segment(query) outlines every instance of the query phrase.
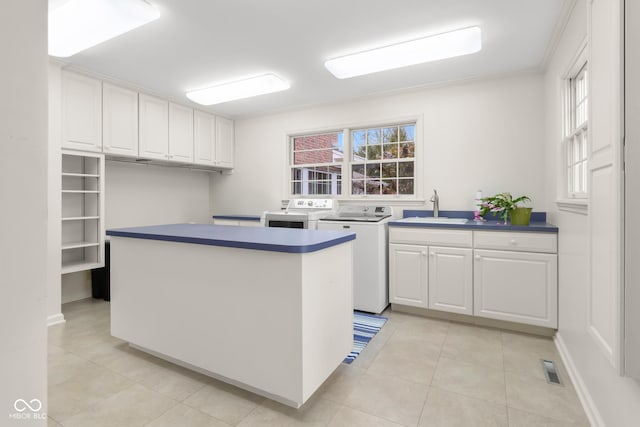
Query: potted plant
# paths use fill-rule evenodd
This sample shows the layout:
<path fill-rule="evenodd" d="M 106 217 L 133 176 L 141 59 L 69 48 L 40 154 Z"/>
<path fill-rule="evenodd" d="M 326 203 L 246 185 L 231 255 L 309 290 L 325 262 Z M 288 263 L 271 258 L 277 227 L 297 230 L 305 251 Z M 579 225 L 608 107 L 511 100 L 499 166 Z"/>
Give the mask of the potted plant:
<path fill-rule="evenodd" d="M 528 196 L 522 196 L 515 198 L 508 192 L 503 192 L 490 197 L 483 198 L 480 210 L 480 215 L 483 217 L 490 212 L 500 217 L 504 221 L 505 225 L 511 216 L 511 225 L 527 225 L 529 224 L 532 207 L 521 207 L 517 204 L 527 201 L 532 201 Z"/>

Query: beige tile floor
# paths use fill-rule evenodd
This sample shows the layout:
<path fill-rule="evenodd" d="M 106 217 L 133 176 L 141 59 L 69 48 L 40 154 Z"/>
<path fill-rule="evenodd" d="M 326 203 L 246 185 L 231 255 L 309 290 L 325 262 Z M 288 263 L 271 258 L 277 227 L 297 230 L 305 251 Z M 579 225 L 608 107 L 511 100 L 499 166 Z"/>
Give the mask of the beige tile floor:
<path fill-rule="evenodd" d="M 89 427 L 108 426 L 194 427 L 305 426 L 348 427 L 503 426 L 588 426 L 588 422 L 551 339 L 436 320 L 387 311 L 389 322 L 351 365 L 341 365 L 310 400 L 301 408 L 296 410 L 174 365 L 133 349 L 109 335 L 109 303 L 90 299 L 63 305 L 63 310 L 67 323 L 49 327 L 49 425 Z M 540 366 L 540 357 L 556 360 L 564 385 L 547 385 Z"/>

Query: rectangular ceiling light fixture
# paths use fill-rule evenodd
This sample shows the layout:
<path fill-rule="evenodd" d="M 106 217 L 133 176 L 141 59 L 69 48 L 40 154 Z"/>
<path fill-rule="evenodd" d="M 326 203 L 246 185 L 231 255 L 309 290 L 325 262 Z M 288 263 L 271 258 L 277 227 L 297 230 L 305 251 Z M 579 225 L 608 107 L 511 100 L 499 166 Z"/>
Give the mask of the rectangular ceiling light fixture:
<path fill-rule="evenodd" d="M 154 6 L 143 0 L 63 0 L 56 2 L 50 0 L 49 23 L 48 33 L 49 41 L 49 55 L 59 57 L 68 57 L 141 26 L 158 18 L 161 14 Z"/>
<path fill-rule="evenodd" d="M 190 100 L 202 105 L 212 105 L 234 100 L 242 99 L 256 96 L 285 90 L 290 87 L 289 83 L 285 81 L 273 74 L 266 74 L 261 76 L 218 85 L 202 89 L 187 92 L 186 95 Z"/>
<path fill-rule="evenodd" d="M 337 58 L 326 61 L 325 66 L 336 78 L 343 79 L 393 69 L 479 52 L 482 47 L 480 27 L 470 27 L 384 47 Z"/>

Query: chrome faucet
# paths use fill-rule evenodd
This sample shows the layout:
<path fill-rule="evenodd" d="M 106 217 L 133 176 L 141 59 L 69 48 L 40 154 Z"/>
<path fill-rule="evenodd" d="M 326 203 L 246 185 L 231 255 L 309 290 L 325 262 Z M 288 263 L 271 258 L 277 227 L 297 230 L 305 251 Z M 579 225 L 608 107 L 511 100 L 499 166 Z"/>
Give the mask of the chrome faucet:
<path fill-rule="evenodd" d="M 439 197 L 436 190 L 434 188 L 434 193 L 430 200 L 433 204 L 433 214 L 434 218 L 438 218 L 439 216 Z"/>

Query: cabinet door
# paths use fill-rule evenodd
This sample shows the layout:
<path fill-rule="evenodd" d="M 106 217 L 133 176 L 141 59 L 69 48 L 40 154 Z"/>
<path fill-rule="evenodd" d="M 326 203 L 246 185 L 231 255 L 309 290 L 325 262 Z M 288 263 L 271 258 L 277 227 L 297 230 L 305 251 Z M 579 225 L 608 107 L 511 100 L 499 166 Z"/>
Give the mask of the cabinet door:
<path fill-rule="evenodd" d="M 417 245 L 389 244 L 389 281 L 390 303 L 427 308 L 428 306 L 428 293 L 427 284 L 428 276 L 427 247 Z"/>
<path fill-rule="evenodd" d="M 194 159 L 194 132 L 193 109 L 176 104 L 169 103 L 169 160 L 175 162 L 192 163 Z"/>
<path fill-rule="evenodd" d="M 483 317 L 529 324 L 551 328 L 557 328 L 557 255 L 520 252 L 481 250 L 474 250 L 474 315 Z"/>
<path fill-rule="evenodd" d="M 168 102 L 164 100 L 143 94 L 139 94 L 139 154 L 141 158 L 168 160 Z"/>
<path fill-rule="evenodd" d="M 195 110 L 194 115 L 194 163 L 211 166 L 215 166 L 216 156 L 215 150 L 216 134 L 215 123 L 216 119 L 214 115 Z"/>
<path fill-rule="evenodd" d="M 103 152 L 108 155 L 110 154 L 129 157 L 138 157 L 138 93 L 134 91 L 109 84 L 104 82 L 103 87 Z"/>
<path fill-rule="evenodd" d="M 473 315 L 473 272 L 472 249 L 439 247 L 429 247 L 429 279 L 428 283 L 429 307 L 431 309 L 451 312 L 469 315 Z"/>
<path fill-rule="evenodd" d="M 102 151 L 102 82 L 98 80 L 73 73 L 62 71 L 62 147 L 72 149 L 97 152 Z"/>
<path fill-rule="evenodd" d="M 220 117 L 216 117 L 216 161 L 218 166 L 232 168 L 234 165 L 234 121 Z"/>

